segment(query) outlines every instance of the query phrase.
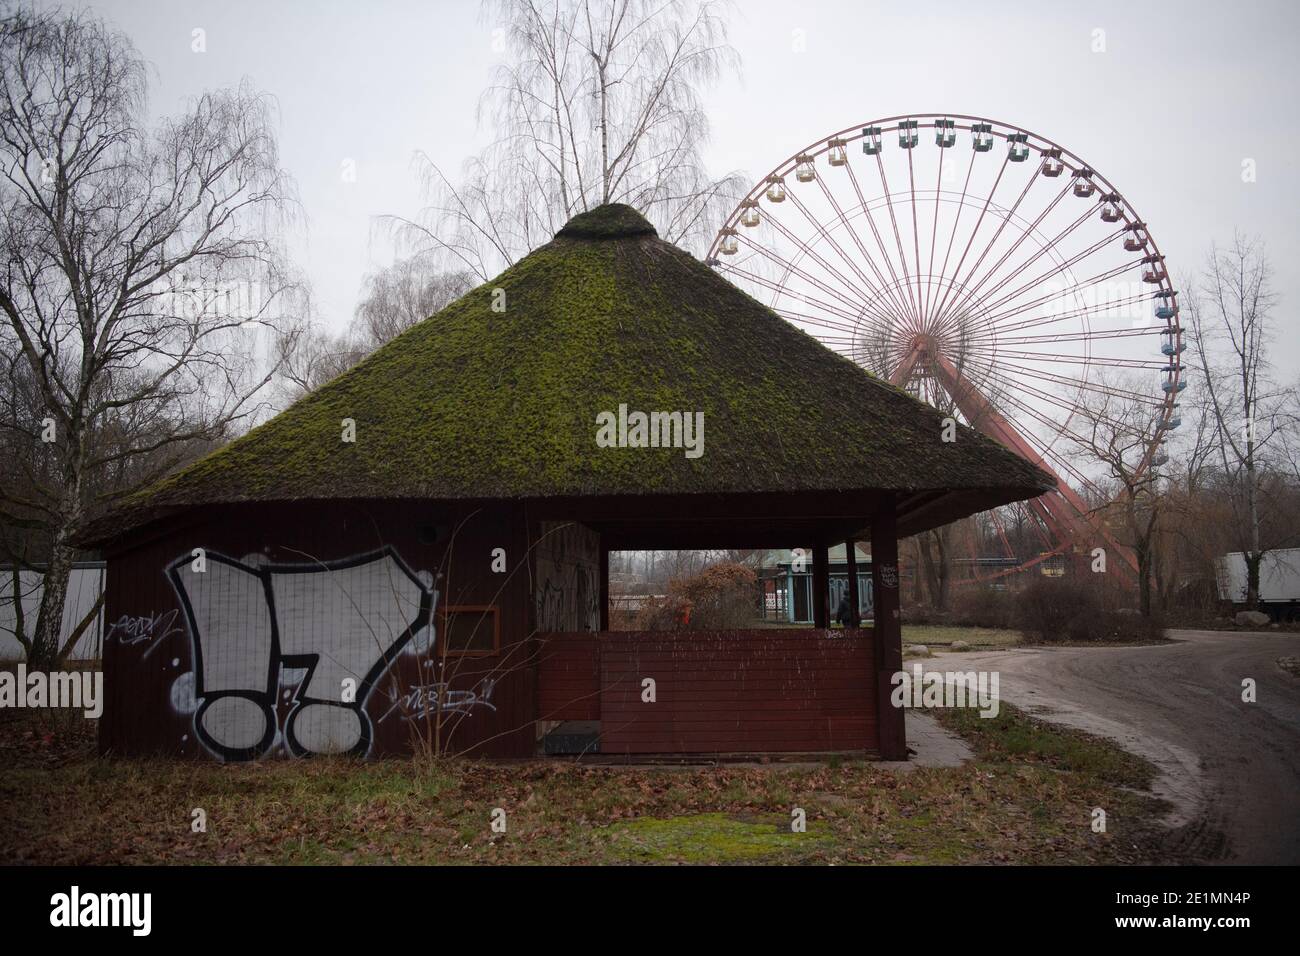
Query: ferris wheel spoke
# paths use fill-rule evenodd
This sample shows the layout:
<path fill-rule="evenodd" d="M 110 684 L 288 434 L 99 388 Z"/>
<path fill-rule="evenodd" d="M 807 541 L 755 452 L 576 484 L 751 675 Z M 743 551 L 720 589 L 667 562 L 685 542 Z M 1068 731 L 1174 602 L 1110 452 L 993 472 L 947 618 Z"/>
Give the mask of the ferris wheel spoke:
<path fill-rule="evenodd" d="M 1035 421 L 1049 432 L 1081 443 L 1085 440 L 1065 424 L 1057 421 L 1010 392 L 1000 390 L 990 394 L 986 391 L 980 391 L 981 396 L 991 407 L 995 413 L 1009 423 L 1015 416 L 1009 414 L 1010 408 L 1018 409 L 1025 420 Z M 1017 435 L 1044 459 L 1054 460 L 1057 464 L 1057 471 L 1069 474 L 1079 483 L 1091 485 L 1089 480 L 1073 463 L 1055 451 L 1054 443 L 1046 441 L 1032 429 L 1011 425 Z"/>
<path fill-rule="evenodd" d="M 857 333 L 858 327 L 857 323 L 837 322 L 819 315 L 798 312 L 785 309 L 776 310 L 779 315 L 797 325 L 806 324 L 836 332 L 846 333 L 848 340 L 852 341 Z M 829 336 L 818 336 L 824 342 L 828 341 Z"/>
<path fill-rule="evenodd" d="M 968 295 L 973 298 L 987 281 L 992 278 L 1029 236 L 1033 235 L 1042 222 L 1059 203 L 1069 190 L 1068 184 L 1039 214 L 1037 218 L 1026 228 L 1022 230 L 1020 235 L 1011 246 L 988 271 L 980 280 L 969 288 Z M 999 227 L 999 234 L 1015 213 L 1014 205 Z M 1017 203 L 1017 207 L 1027 193 L 1029 189 L 1040 177 L 1032 178 Z M 972 269 L 970 275 L 972 279 L 983 259 L 983 254 L 980 261 Z M 939 316 L 935 319 L 942 324 L 944 316 Z M 992 242 L 984 252 L 992 248 Z M 996 287 L 987 294 L 996 291 Z"/>
<path fill-rule="evenodd" d="M 852 310 L 851 314 L 856 314 L 867 307 L 867 297 L 861 291 L 848 284 L 848 288 L 857 295 L 847 295 L 764 245 L 752 243 L 746 238 L 746 244 L 760 255 L 778 264 L 789 274 L 797 276 L 805 282 L 827 295 L 836 299 Z M 783 294 L 790 295 L 789 290 L 781 289 Z M 813 255 L 814 261 L 818 258 Z"/>
<path fill-rule="evenodd" d="M 874 292 L 882 291 L 863 272 L 836 240 L 828 227 L 823 226 L 799 199 L 791 192 L 788 197 L 808 222 L 828 243 L 868 288 Z M 853 286 L 848 280 L 818 256 L 816 258 L 826 269 L 834 274 L 847 286 Z M 868 300 L 876 297 L 871 295 L 865 295 L 863 302 L 864 308 Z M 808 255 L 814 255 L 812 248 L 807 247 Z M 820 176 L 817 181 L 821 183 Z"/>
<path fill-rule="evenodd" d="M 1067 185 L 1021 234 L 1012 246 L 977 284 L 972 291 L 982 288 L 984 283 L 993 277 L 1011 255 L 1031 236 L 1036 235 L 1037 230 L 1047 216 L 1053 211 L 1071 188 Z M 1021 273 L 1047 250 L 1064 239 L 1072 231 L 1088 219 L 1090 213 L 1086 212 L 1051 240 L 1041 241 L 1040 249 L 1030 259 L 1023 263 L 1014 271 L 986 292 L 985 295 L 992 295 Z"/>
<path fill-rule="evenodd" d="M 878 280 L 881 293 L 889 296 L 895 305 L 903 306 L 902 312 L 906 313 L 906 308 L 894 295 L 889 283 L 884 277 L 872 256 L 867 250 L 856 228 L 826 184 L 825 179 L 819 176 L 816 180 L 823 194 L 834 210 L 839 221 L 843 223 L 862 257 L 872 270 Z M 863 214 L 869 216 L 869 212 L 864 207 Z M 870 282 L 863 275 L 864 281 Z M 805 217 L 809 214 L 805 211 Z M 846 255 L 846 261 L 850 261 Z"/>
<path fill-rule="evenodd" d="M 1121 232 L 1116 232 L 1098 240 L 1082 251 L 1064 260 L 1057 260 L 1054 267 L 1002 297 L 988 304 L 988 309 L 993 310 L 1006 303 L 1013 301 L 1027 291 L 1043 284 L 1059 274 L 1071 271 L 1072 267 L 1110 244 Z M 986 292 L 986 296 L 993 296 L 1046 254 L 1075 229 L 1091 217 L 1086 213 L 1064 230 L 1049 244 L 1044 246 L 991 289 Z"/>
<path fill-rule="evenodd" d="M 1013 336 L 999 336 L 997 340 L 999 344 L 1008 345 L 1049 344 L 1075 342 L 1084 342 L 1094 339 L 1104 339 L 1138 337 L 1149 338 L 1164 331 L 1167 326 L 1161 325 L 1092 332 L 1051 333 L 1039 335 Z"/>
<path fill-rule="evenodd" d="M 807 304 L 812 305 L 829 313 L 840 316 L 852 323 L 856 323 L 859 316 L 859 310 L 848 312 L 843 311 L 840 307 L 808 295 L 796 295 L 791 293 L 783 286 L 767 278 L 748 271 L 737 266 L 728 266 L 726 271 L 741 276 L 762 287 L 767 288 L 783 296 L 797 298 Z"/>
<path fill-rule="evenodd" d="M 866 307 L 870 297 L 827 263 L 814 249 L 802 242 L 788 229 L 778 221 L 772 220 L 773 227 L 786 238 L 797 252 L 796 257 L 802 254 L 821 266 L 826 272 L 835 277 L 842 286 L 849 291 L 849 298 L 842 292 L 834 290 L 830 286 L 794 265 L 792 261 L 779 256 L 772 250 L 747 238 L 744 244 L 766 256 L 782 262 L 787 269 L 806 281 L 816 286 L 828 295 L 832 295 L 856 310 Z"/>
<path fill-rule="evenodd" d="M 1120 265 L 1058 290 L 1051 291 L 1038 298 L 1001 312 L 992 312 L 980 318 L 999 329 L 1002 320 L 1021 314 L 1039 306 L 1110 280 L 1141 267 L 1141 262 L 1132 262 Z M 1024 292 L 1018 292 L 1000 301 L 999 305 L 1006 305 Z M 1058 268 L 1048 275 L 1053 275 L 1064 270 Z M 1084 309 L 1084 315 L 1090 314 L 1090 310 Z M 1051 321 L 1061 321 L 1059 315 Z M 1025 289 L 1034 288 L 1031 282 Z"/>
<path fill-rule="evenodd" d="M 1168 359 L 1137 358 L 1124 356 L 1098 356 L 1089 351 L 1083 354 L 1076 353 L 1009 349 L 1006 342 L 984 339 L 965 342 L 965 350 L 975 354 L 985 354 L 1005 360 L 1013 359 L 1061 364 L 1121 368 L 1138 368 L 1151 371 L 1162 371 Z"/>
<path fill-rule="evenodd" d="M 1062 396 L 1026 383 L 1017 379 L 1016 384 L 1017 389 L 1042 401 L 1061 409 L 1072 415 L 1077 414 L 1080 410 L 1077 404 Z M 1127 431 L 1130 427 L 1099 410 L 1093 409 L 1088 412 L 1088 418 L 1093 421 L 1111 426 L 1120 432 Z"/>
<path fill-rule="evenodd" d="M 1053 463 L 1054 470 L 1059 474 L 1069 475 L 1078 484 L 1095 493 L 1098 489 L 1096 484 L 1086 475 L 1066 456 L 1055 448 L 1055 444 L 1045 440 L 1031 429 L 1024 429 L 1018 433 L 1044 459 Z M 1087 439 L 1067 427 L 1055 421 L 1018 399 L 1008 398 L 1008 403 L 1016 406 L 1025 415 L 1076 444 L 1086 447 Z"/>
<path fill-rule="evenodd" d="M 1015 342 L 1014 338 L 1003 334 L 1009 331 L 1016 331 L 1053 324 L 1063 320 L 1092 317 L 1095 311 L 1099 319 L 1114 310 L 1126 305 L 1135 305 L 1149 300 L 1149 294 L 1138 293 L 1118 299 L 1106 301 L 1104 308 L 1090 308 L 1086 306 L 1052 315 L 1035 317 L 1017 322 L 998 326 L 993 332 L 999 342 Z M 1166 331 L 1167 327 L 1163 324 L 1158 326 L 1136 326 L 1120 330 L 1086 331 L 1082 333 L 1083 339 L 1092 338 L 1108 338 L 1140 335 L 1148 338 Z"/>
<path fill-rule="evenodd" d="M 1013 220 L 1019 207 L 1033 186 L 1039 180 L 1036 174 L 1029 179 L 1011 207 L 1001 218 L 997 230 L 981 252 L 979 257 L 972 266 L 963 283 L 959 272 L 954 275 L 954 283 L 963 287 L 963 294 L 967 299 L 972 298 L 978 289 L 978 285 L 971 285 L 972 280 L 987 256 L 992 250 L 1008 224 Z M 933 318 L 936 327 L 940 332 L 944 328 L 945 311 L 939 311 Z"/>
<path fill-rule="evenodd" d="M 881 154 L 876 154 L 877 166 L 881 180 L 882 188 L 898 251 L 901 267 L 903 271 L 903 279 L 912 307 L 912 312 L 919 330 L 922 320 L 918 306 L 913 295 L 911 281 L 893 203 L 893 198 L 889 188 Z"/>
<path fill-rule="evenodd" d="M 932 234 L 927 267 L 925 301 L 923 310 L 926 315 L 930 314 L 931 297 L 933 272 L 939 215 L 939 205 L 942 188 L 944 159 L 947 153 L 947 149 L 940 149 L 935 188 L 935 213 L 932 219 Z"/>
<path fill-rule="evenodd" d="M 1106 386 L 1084 380 L 1075 380 L 1056 374 L 1003 362 L 1000 367 L 1005 370 L 1039 380 L 1094 393 L 1119 397 L 1138 403 L 1157 407 L 1164 404 L 1163 399 L 1150 395 L 1146 395 L 1118 386 Z"/>
<path fill-rule="evenodd" d="M 940 275 L 947 275 L 947 269 L 961 216 L 966 207 L 966 200 L 975 164 L 975 160 L 978 154 L 972 149 L 970 161 L 961 194 L 958 200 L 952 228 L 947 243 L 943 265 L 940 270 Z M 937 224 L 939 203 L 937 194 L 935 218 Z M 943 301 L 941 300 L 938 308 L 942 309 Z"/>
<path fill-rule="evenodd" d="M 916 268 L 918 312 L 924 316 L 923 299 L 921 284 L 921 272 L 919 238 L 920 232 L 918 221 L 915 174 L 913 161 L 914 149 L 908 149 L 908 163 L 910 202 L 913 223 L 914 257 Z"/>
<path fill-rule="evenodd" d="M 978 233 L 1004 174 L 1009 164 L 1009 154 L 1004 158 L 1003 163 L 985 201 L 980 214 L 968 238 L 961 257 L 953 271 L 954 277 L 960 275 L 964 264 L 972 246 L 975 237 Z M 956 286 L 955 282 L 949 284 L 938 307 L 938 313 L 942 314 L 952 291 Z"/>
<path fill-rule="evenodd" d="M 853 169 L 853 165 L 849 163 L 845 167 L 852 185 L 860 207 L 880 250 L 882 259 L 889 271 L 892 281 L 889 287 L 891 296 L 900 306 L 900 315 L 908 315 L 908 310 L 906 304 L 900 297 L 895 295 L 895 290 L 901 283 L 891 257 L 885 247 L 885 243 L 874 221 L 869 204 L 862 191 L 861 186 Z M 914 330 L 920 328 L 914 324 L 917 317 L 913 316 L 909 324 Z"/>
<path fill-rule="evenodd" d="M 1045 362 L 1057 365 L 1081 365 L 1090 367 L 1125 368 L 1140 369 L 1150 371 L 1161 371 L 1164 363 L 1154 360 L 1114 357 L 1106 357 L 1089 355 L 1082 357 L 1065 353 L 1053 353 L 1000 350 L 996 353 L 1002 358 L 1022 361 Z"/>

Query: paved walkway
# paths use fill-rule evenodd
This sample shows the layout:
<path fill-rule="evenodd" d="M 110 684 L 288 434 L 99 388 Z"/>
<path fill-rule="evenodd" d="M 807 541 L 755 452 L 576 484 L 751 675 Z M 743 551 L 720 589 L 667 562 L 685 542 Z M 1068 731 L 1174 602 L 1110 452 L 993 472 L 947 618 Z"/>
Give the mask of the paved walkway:
<path fill-rule="evenodd" d="M 956 767 L 973 758 L 974 754 L 963 738 L 943 728 L 932 715 L 909 709 L 905 714 L 905 725 L 907 745 L 911 753 L 908 761 L 882 761 L 875 765 L 882 768 L 906 770 L 916 767 Z"/>

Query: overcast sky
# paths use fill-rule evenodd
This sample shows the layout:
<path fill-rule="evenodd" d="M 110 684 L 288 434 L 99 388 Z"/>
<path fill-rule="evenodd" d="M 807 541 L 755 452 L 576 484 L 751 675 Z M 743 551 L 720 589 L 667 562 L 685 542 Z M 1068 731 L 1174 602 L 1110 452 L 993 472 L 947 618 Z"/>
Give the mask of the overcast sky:
<path fill-rule="evenodd" d="M 1284 379 L 1294 381 L 1300 346 L 1294 314 L 1300 283 L 1296 217 L 1300 204 L 1296 95 L 1300 90 L 1300 3 L 1281 2 L 903 2 L 742 0 L 734 9 L 730 39 L 743 60 L 743 76 L 720 85 L 706 97 L 714 133 L 709 159 L 715 173 L 739 168 L 755 179 L 814 139 L 869 119 L 910 112 L 978 114 L 1029 129 L 1068 147 L 1113 181 L 1148 223 L 1175 276 L 1202 264 L 1211 239 L 1230 240 L 1234 226 L 1266 240 L 1276 271 L 1279 303 L 1275 360 Z M 297 181 L 306 219 L 297 242 L 298 259 L 311 278 L 322 321 L 340 330 L 352 313 L 364 273 L 391 261 L 393 250 L 373 226 L 377 214 L 415 214 L 421 202 L 410 159 L 420 149 L 451 171 L 485 141 L 474 110 L 494 62 L 491 23 L 472 0 L 332 2 L 297 0 L 104 0 L 90 4 L 127 33 L 157 70 L 151 107 L 171 113 L 199 91 L 250 80 L 280 103 L 282 163 Z M 206 53 L 191 51 L 193 29 L 206 31 Z M 1256 182 L 1242 182 L 1244 159 L 1255 160 Z M 356 182 L 345 182 L 340 172 L 346 159 L 355 162 Z M 1104 30 L 1104 52 L 1092 52 L 1097 30 Z"/>

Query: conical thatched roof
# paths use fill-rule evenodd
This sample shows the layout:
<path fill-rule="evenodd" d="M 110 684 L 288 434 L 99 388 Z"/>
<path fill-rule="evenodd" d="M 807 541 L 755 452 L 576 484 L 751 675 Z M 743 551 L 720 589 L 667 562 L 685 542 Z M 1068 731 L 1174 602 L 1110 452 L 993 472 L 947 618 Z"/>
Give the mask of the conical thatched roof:
<path fill-rule="evenodd" d="M 678 248 L 660 239 L 646 219 L 628 206 L 610 205 L 576 216 L 548 244 L 406 333 L 273 419 L 127 502 L 89 535 L 99 540 L 157 515 L 204 503 L 343 498 L 508 499 L 600 495 L 647 495 L 883 489 L 977 491 L 979 507 L 1034 496 L 1053 486 L 1051 478 L 996 443 L 962 426 L 956 442 L 941 442 L 941 414 L 832 352 Z M 622 405 L 632 410 L 704 412 L 704 455 L 691 459 L 675 448 L 609 448 L 596 445 L 597 416 Z M 355 420 L 356 442 L 341 441 L 342 420 Z"/>

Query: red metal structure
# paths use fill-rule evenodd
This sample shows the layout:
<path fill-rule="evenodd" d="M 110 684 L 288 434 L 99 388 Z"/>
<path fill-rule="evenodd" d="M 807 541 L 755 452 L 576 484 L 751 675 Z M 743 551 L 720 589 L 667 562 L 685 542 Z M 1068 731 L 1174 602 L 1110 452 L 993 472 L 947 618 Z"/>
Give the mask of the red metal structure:
<path fill-rule="evenodd" d="M 1162 463 L 1164 434 L 1178 425 L 1178 394 L 1185 388 L 1177 298 L 1157 245 L 1144 221 L 1111 182 L 1071 151 L 1035 133 L 994 120 L 953 114 L 911 114 L 856 124 L 800 149 L 759 180 L 722 225 L 707 262 L 793 323 L 869 370 L 964 420 L 1058 477 L 1059 490 L 1028 503 L 1050 537 L 1046 556 L 1100 543 L 1135 570 L 1136 561 L 1091 514 L 1106 494 L 1081 453 L 1088 431 L 1080 413 L 1109 397 L 1147 409 L 1152 437 L 1135 466 L 1139 474 Z"/>

